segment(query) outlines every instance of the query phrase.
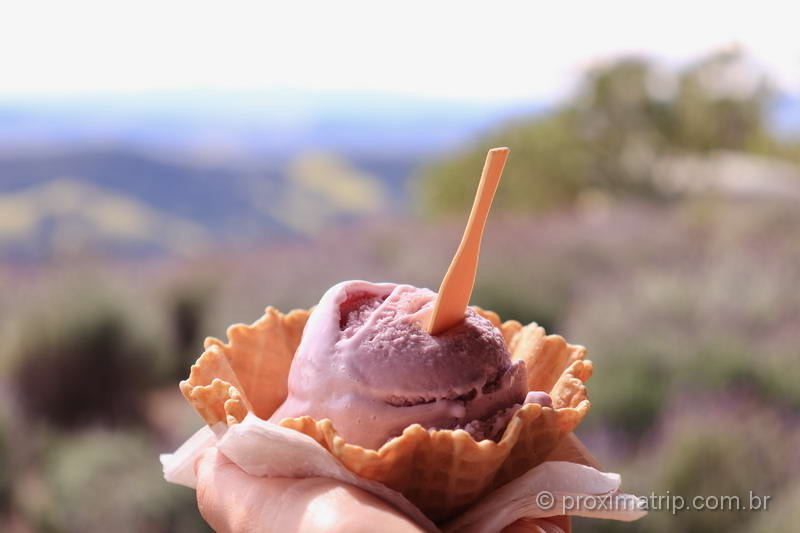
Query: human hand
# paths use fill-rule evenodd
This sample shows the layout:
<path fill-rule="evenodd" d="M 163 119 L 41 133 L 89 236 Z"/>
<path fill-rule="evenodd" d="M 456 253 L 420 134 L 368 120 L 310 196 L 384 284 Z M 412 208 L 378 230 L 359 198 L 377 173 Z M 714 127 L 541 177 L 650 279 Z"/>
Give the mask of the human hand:
<path fill-rule="evenodd" d="M 299 479 L 254 477 L 247 474 L 215 448 L 209 448 L 196 462 L 198 508 L 202 516 L 217 533 L 320 532 L 372 532 L 377 530 L 393 533 L 418 533 L 422 531 L 410 519 L 379 498 L 359 488 L 326 478 L 311 478 Z"/>
<path fill-rule="evenodd" d="M 418 533 L 422 530 L 408 518 L 383 500 L 361 489 L 326 478 L 312 478 L 300 479 L 252 477 L 248 475 L 215 448 L 210 448 L 196 462 L 198 507 L 205 520 L 219 533 L 304 532 L 371 532 L 377 529 L 392 533 Z M 521 519 L 505 528 L 503 533 L 570 533 L 571 525 L 567 516 L 533 520 Z M 549 460 L 564 460 L 596 466 L 596 462 L 575 437 L 571 435 L 550 455 Z"/>

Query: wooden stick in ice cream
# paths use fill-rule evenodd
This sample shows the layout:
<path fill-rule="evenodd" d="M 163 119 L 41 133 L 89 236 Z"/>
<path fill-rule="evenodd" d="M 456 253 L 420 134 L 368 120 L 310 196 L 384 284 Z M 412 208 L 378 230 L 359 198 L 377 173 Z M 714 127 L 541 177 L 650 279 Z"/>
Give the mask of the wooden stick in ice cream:
<path fill-rule="evenodd" d="M 463 237 L 440 287 L 433 311 L 426 328 L 431 335 L 438 335 L 463 320 L 472 292 L 476 275 L 482 237 L 487 217 L 506 161 L 510 150 L 505 147 L 489 149 L 476 195 Z"/>

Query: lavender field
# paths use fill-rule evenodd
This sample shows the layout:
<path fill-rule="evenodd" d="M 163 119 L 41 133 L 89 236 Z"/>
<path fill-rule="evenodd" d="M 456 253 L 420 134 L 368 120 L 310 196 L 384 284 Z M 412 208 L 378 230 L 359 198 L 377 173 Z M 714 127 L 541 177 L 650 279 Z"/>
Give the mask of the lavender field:
<path fill-rule="evenodd" d="M 503 318 L 537 322 L 588 349 L 596 371 L 588 386 L 593 408 L 577 432 L 607 469 L 623 473 L 624 487 L 641 494 L 746 495 L 749 491 L 772 497 L 768 512 L 654 512 L 636 524 L 576 522 L 576 531 L 789 531 L 797 516 L 800 431 L 800 350 L 800 299 L 795 288 L 800 286 L 800 214 L 791 200 L 697 198 L 677 203 L 588 203 L 540 217 L 499 215 L 490 220 L 473 303 L 499 312 Z M 343 279 L 391 280 L 436 288 L 461 233 L 461 219 L 428 223 L 403 219 L 374 219 L 364 224 L 332 230 L 313 240 L 244 250 L 220 248 L 189 260 L 146 259 L 136 262 L 69 257 L 37 268 L 3 267 L 0 313 L 4 341 L 0 371 L 0 513 L 3 531 L 198 531 L 204 528 L 190 490 L 164 484 L 156 456 L 172 449 L 202 424 L 176 389 L 207 335 L 223 336 L 228 324 L 254 321 L 268 304 L 284 310 L 312 306 L 327 287 Z"/>
<path fill-rule="evenodd" d="M 587 388 L 592 407 L 576 432 L 606 470 L 623 474 L 623 490 L 644 496 L 739 498 L 743 508 L 675 511 L 663 505 L 635 524 L 574 519 L 574 532 L 777 532 L 798 530 L 800 490 L 800 97 L 795 88 L 797 58 L 772 24 L 797 18 L 774 14 L 770 25 L 740 14 L 742 32 L 755 31 L 755 57 L 716 20 L 735 6 L 705 7 L 716 18 L 688 32 L 700 4 L 629 17 L 640 6 L 632 1 L 622 17 L 603 3 L 598 21 L 567 5 L 562 23 L 547 21 L 559 4 L 489 19 L 481 9 L 462 28 L 449 7 L 425 6 L 428 37 L 399 22 L 419 18 L 413 8 L 363 25 L 364 8 L 338 22 L 305 13 L 248 17 L 249 32 L 207 14 L 207 28 L 185 22 L 201 8 L 131 12 L 111 32 L 88 15 L 72 26 L 47 12 L 54 30 L 69 32 L 57 45 L 39 36 L 39 9 L 33 8 L 37 31 L 23 30 L 9 42 L 18 69 L 3 68 L 17 88 L 0 86 L 0 529 L 12 533 L 184 533 L 207 531 L 192 490 L 165 483 L 157 455 L 172 451 L 203 424 L 177 390 L 208 336 L 225 338 L 228 325 L 256 321 L 269 305 L 284 311 L 312 307 L 331 284 L 350 279 L 407 283 L 437 290 L 459 241 L 488 147 L 509 146 L 511 154 L 488 221 L 472 303 L 586 346 L 595 370 Z M 664 30 L 662 47 L 623 46 Z M 17 42 L 33 36 L 42 54 L 26 58 Z M 139 27 L 163 19 L 162 44 Z M 597 44 L 608 35 L 621 38 L 603 58 Z M 118 32 L 123 53 L 102 45 Z M 197 32 L 194 39 L 176 39 L 175 28 Z M 745 508 L 754 496 L 769 503 L 757 510 Z M 181 80 L 192 64 L 202 76 Z M 445 27 L 461 40 L 443 39 Z"/>

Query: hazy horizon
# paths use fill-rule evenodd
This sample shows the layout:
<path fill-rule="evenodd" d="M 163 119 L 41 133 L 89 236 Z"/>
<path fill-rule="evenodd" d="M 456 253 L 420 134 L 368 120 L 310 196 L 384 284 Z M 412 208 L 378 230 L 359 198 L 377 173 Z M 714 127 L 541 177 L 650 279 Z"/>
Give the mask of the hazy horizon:
<path fill-rule="evenodd" d="M 800 77 L 800 48 L 791 46 L 797 9 L 774 0 L 742 7 L 719 1 L 701 3 L 682 1 L 655 8 L 629 0 L 609 1 L 600 5 L 566 2 L 543 9 L 534 5 L 505 3 L 488 8 L 477 4 L 446 2 L 429 3 L 411 2 L 387 12 L 383 6 L 350 0 L 332 5 L 254 5 L 233 1 L 222 10 L 179 2 L 140 2 L 133 6 L 110 5 L 96 0 L 77 0 L 68 4 L 53 2 L 19 3 L 7 10 L 0 26 L 0 65 L 4 73 L 0 97 L 111 93 L 121 94 L 180 89 L 266 89 L 280 87 L 328 92 L 353 90 L 490 103 L 534 100 L 548 103 L 563 98 L 587 69 L 627 54 L 653 58 L 667 69 L 681 68 L 699 56 L 732 47 L 741 49 L 786 92 L 796 91 Z M 770 24 L 753 23 L 765 12 L 771 13 Z M 389 13 L 393 24 L 381 23 Z"/>

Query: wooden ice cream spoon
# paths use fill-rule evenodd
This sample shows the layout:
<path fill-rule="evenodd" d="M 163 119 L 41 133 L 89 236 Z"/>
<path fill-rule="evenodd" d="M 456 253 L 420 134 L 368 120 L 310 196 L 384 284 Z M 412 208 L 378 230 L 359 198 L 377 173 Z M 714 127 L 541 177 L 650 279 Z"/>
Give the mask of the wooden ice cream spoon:
<path fill-rule="evenodd" d="M 482 237 L 487 217 L 510 150 L 506 146 L 489 150 L 469 218 L 461 242 L 443 279 L 436 299 L 433 312 L 425 329 L 432 335 L 438 335 L 462 321 L 472 293 L 476 276 Z"/>

